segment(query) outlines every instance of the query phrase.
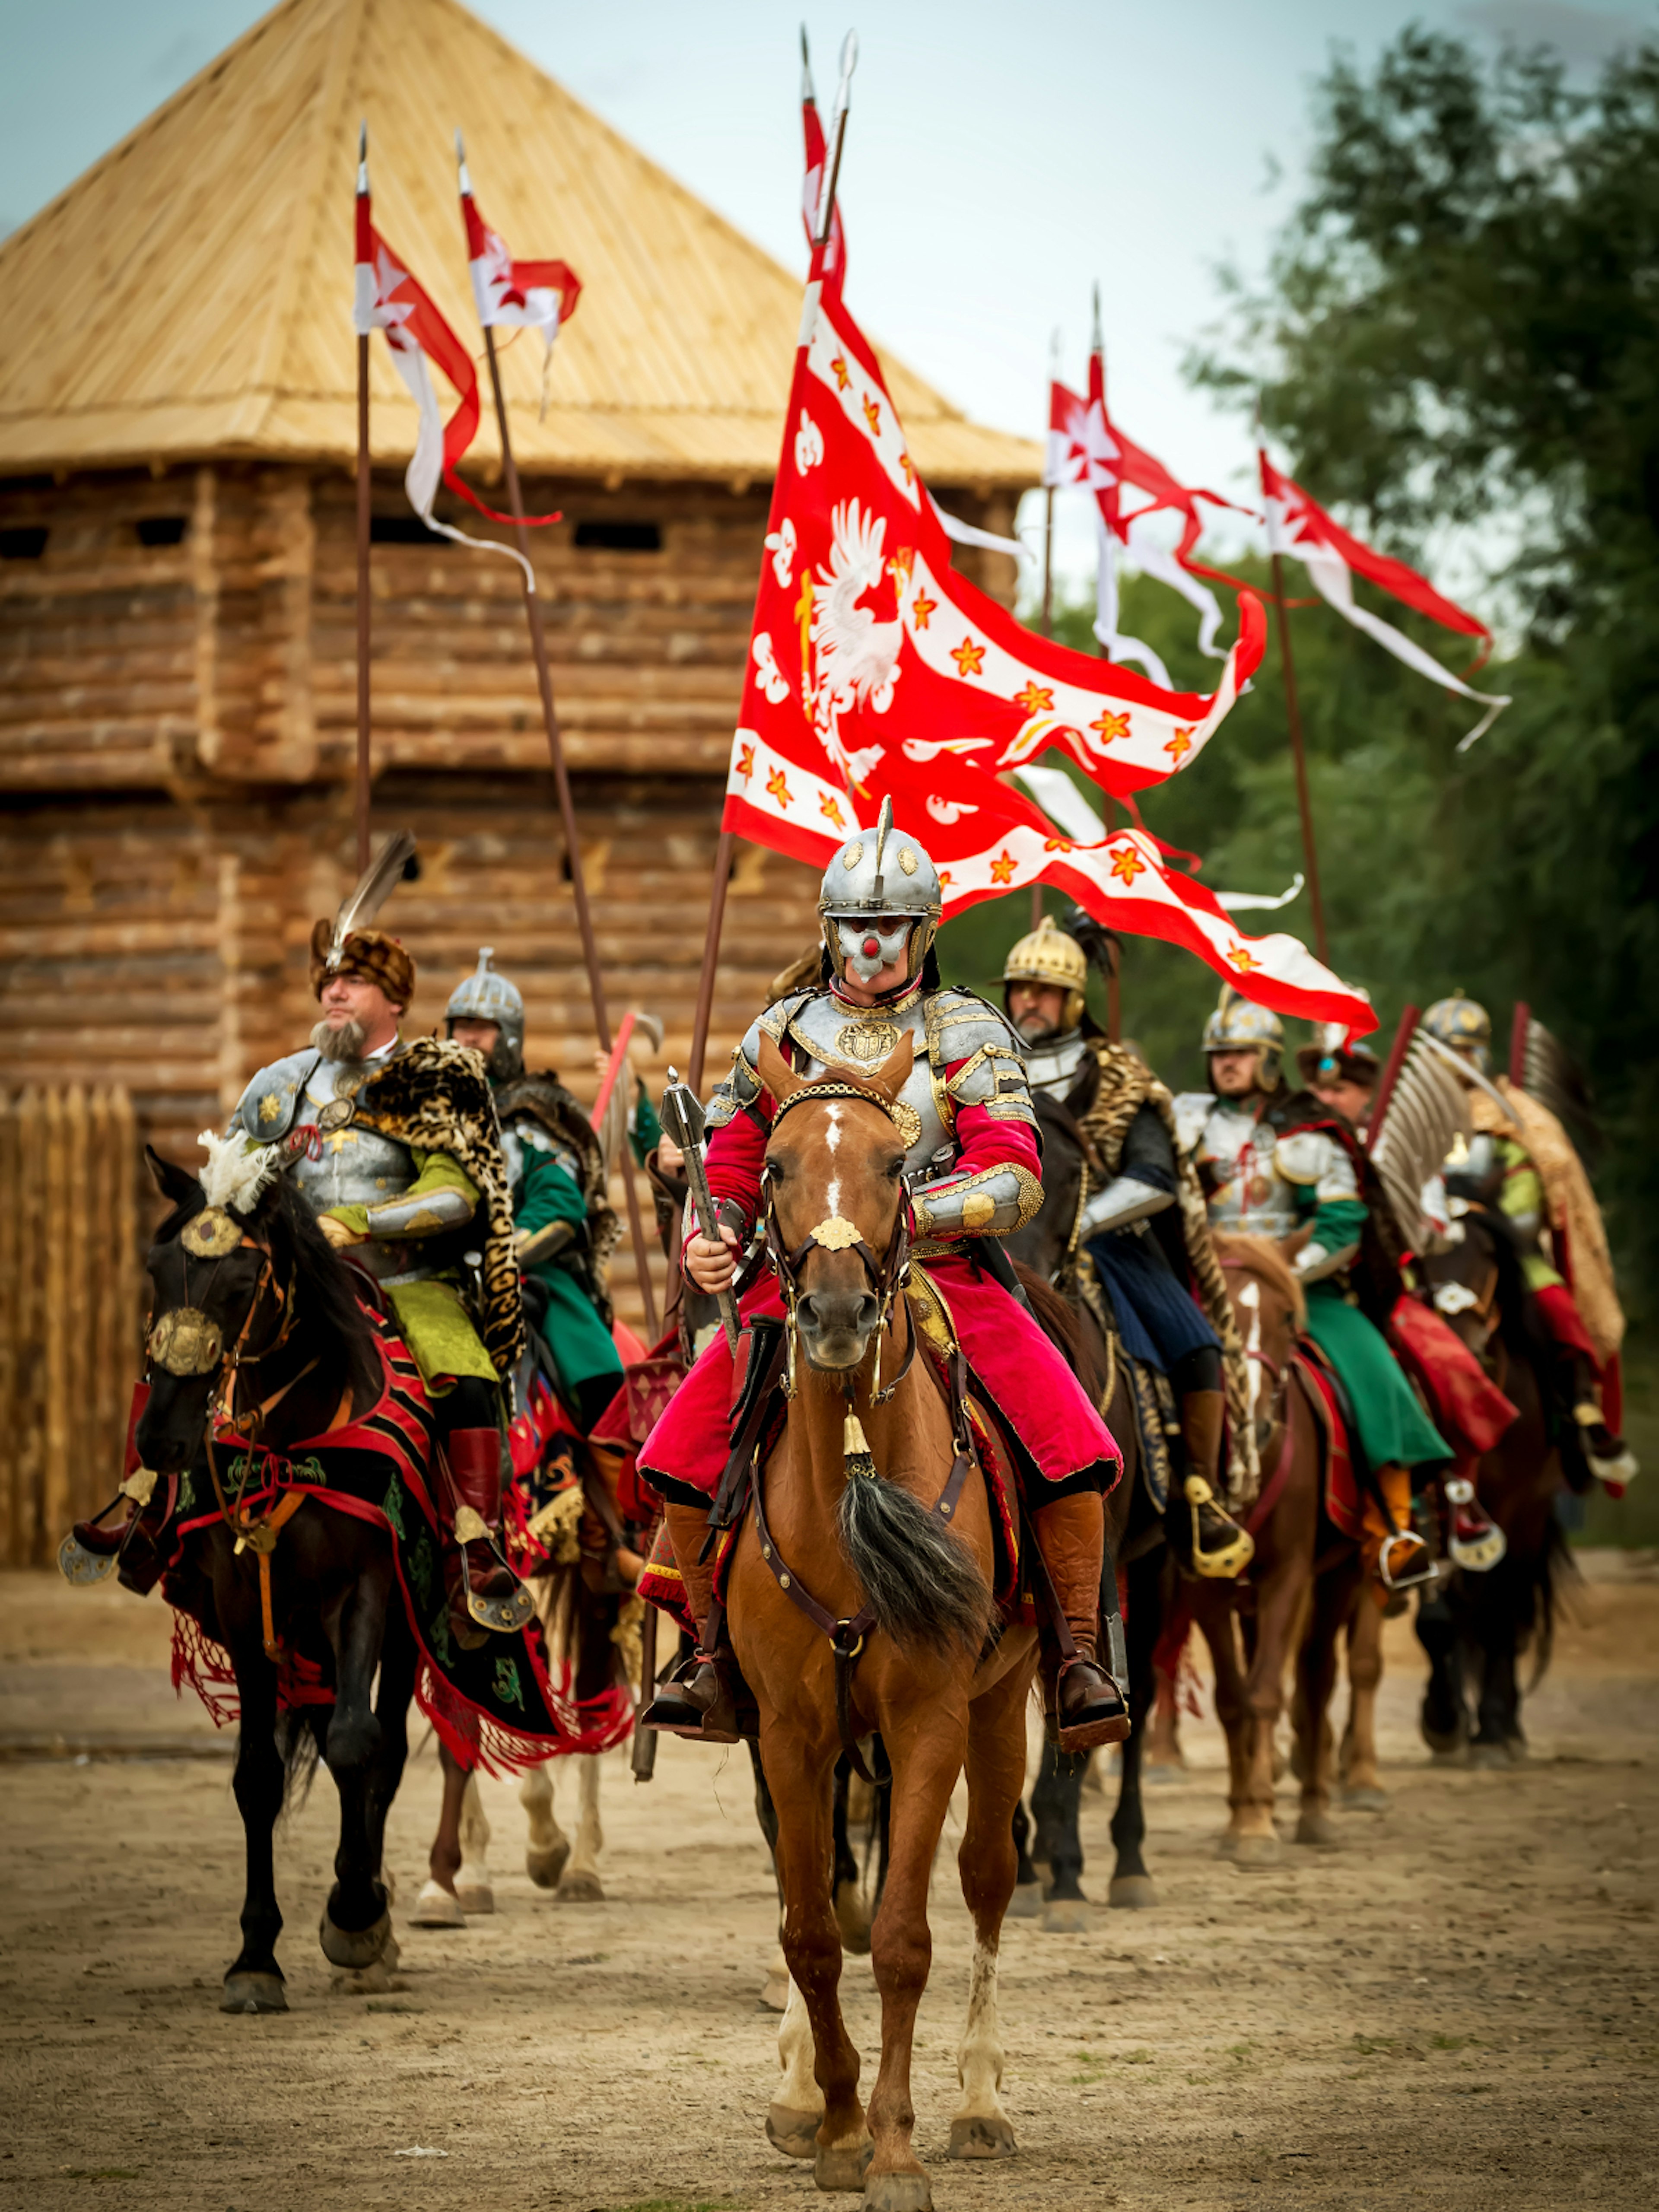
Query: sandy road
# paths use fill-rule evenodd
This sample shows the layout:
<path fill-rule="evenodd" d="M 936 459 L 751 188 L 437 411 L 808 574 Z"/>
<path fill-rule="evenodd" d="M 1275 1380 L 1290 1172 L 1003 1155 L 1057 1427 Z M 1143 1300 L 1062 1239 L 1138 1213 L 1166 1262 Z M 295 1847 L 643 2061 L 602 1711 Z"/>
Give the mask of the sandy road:
<path fill-rule="evenodd" d="M 614 1758 L 605 1778 L 607 1903 L 562 1906 L 521 1874 L 522 1821 L 508 1786 L 488 1787 L 500 1911 L 453 1936 L 400 1929 L 402 1986 L 379 1998 L 336 1996 L 313 1935 L 334 1839 L 327 1777 L 278 1837 L 290 2014 L 229 2021 L 214 2009 L 240 1899 L 240 1830 L 210 1729 L 167 1691 L 159 1607 L 15 1575 L 0 1578 L 0 1739 L 9 1867 L 0 1891 L 0 2204 L 285 2212 L 285 2207 L 758 2212 L 819 2203 L 808 2171 L 772 2154 L 760 2130 L 774 2076 L 773 2020 L 754 2008 L 775 1921 L 769 1868 L 750 1815 L 747 1764 L 668 1742 L 648 1789 Z M 954 2166 L 943 2157 L 968 1957 L 967 1925 L 947 1854 L 934 1881 L 934 1976 L 920 2019 L 916 2136 L 941 2212 L 1095 2207 L 1515 2208 L 1659 2203 L 1659 1577 L 1600 1558 L 1528 1718 L 1533 1761 L 1505 1775 L 1431 1769 L 1411 1727 L 1419 1668 L 1402 1624 L 1390 1626 L 1382 1741 L 1389 1812 L 1344 1817 L 1346 1847 L 1245 1877 L 1214 1856 L 1222 1813 L 1218 1733 L 1189 1729 L 1189 1775 L 1153 1793 L 1150 1858 L 1164 1900 L 1151 1914 L 1099 1913 L 1081 1937 L 1011 1923 L 1004 1952 L 1005 2094 L 1022 2149 L 1003 2166 Z M 392 1824 L 391 1857 L 406 1900 L 418 1886 L 437 1793 L 431 1749 L 414 1765 Z M 878 2013 L 867 1960 L 844 1979 L 849 2026 L 870 2066 Z M 1103 1892 L 1109 1799 L 1085 1798 L 1085 1838 Z M 17 1754 L 56 1735 L 94 1747 L 88 1763 Z"/>

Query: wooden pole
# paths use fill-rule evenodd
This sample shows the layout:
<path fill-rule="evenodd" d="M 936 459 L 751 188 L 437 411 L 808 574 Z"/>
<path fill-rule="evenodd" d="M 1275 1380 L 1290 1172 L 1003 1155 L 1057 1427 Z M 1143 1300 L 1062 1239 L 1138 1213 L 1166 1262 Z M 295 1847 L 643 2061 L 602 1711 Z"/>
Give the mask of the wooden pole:
<path fill-rule="evenodd" d="M 1289 732 L 1294 766 L 1304 856 L 1312 910 L 1316 950 L 1321 963 L 1328 966 L 1329 956 L 1310 792 L 1283 583 L 1281 556 L 1275 550 L 1271 559 Z"/>
<path fill-rule="evenodd" d="M 593 1018 L 601 1050 L 610 1053 L 612 1040 L 583 870 L 575 816 L 552 686 L 539 601 L 529 566 L 530 550 L 520 481 L 513 452 L 492 325 L 484 326 L 484 338 L 501 442 L 503 469 L 519 550 L 524 559 L 524 598 L 550 754 L 562 817 L 576 915 L 588 981 Z M 648 1335 L 653 1343 L 658 1333 L 656 1306 L 640 1208 L 630 1143 L 625 1149 L 622 1170 L 633 1249 Z"/>
<path fill-rule="evenodd" d="M 372 483 L 369 442 L 369 338 L 365 333 L 357 338 L 356 588 L 357 733 L 356 805 L 356 865 L 359 880 L 370 866 L 371 734 L 370 730 L 370 565 Z"/>

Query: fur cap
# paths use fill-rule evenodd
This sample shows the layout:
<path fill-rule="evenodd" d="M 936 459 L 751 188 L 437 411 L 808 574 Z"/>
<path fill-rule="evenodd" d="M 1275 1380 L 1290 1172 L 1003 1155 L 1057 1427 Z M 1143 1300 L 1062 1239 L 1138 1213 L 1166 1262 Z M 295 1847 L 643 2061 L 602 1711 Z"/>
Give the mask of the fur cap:
<path fill-rule="evenodd" d="M 311 938 L 310 980 L 314 996 L 319 998 L 331 973 L 355 976 L 378 985 L 391 1003 L 406 1011 L 413 1000 L 416 975 L 416 963 L 399 940 L 374 927 L 352 931 L 346 939 L 343 953 L 331 968 L 329 958 L 333 936 L 333 924 L 320 919 L 314 925 Z"/>

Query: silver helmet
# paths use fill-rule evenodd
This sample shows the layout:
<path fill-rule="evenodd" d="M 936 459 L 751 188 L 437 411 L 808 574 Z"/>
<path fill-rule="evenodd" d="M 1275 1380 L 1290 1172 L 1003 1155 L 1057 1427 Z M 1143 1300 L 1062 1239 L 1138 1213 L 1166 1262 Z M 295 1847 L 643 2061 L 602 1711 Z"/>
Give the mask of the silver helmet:
<path fill-rule="evenodd" d="M 942 915 L 942 886 L 933 860 L 916 840 L 893 830 L 891 797 L 884 799 L 876 830 L 854 833 L 835 854 L 824 873 L 817 908 L 826 951 L 835 975 L 842 980 L 849 971 L 865 982 L 902 956 L 907 985 L 920 976 Z"/>
<path fill-rule="evenodd" d="M 1431 1003 L 1423 1018 L 1422 1026 L 1430 1036 L 1469 1060 L 1479 1073 L 1490 1075 L 1492 1066 L 1492 1024 L 1489 1012 L 1477 1002 L 1460 992 Z"/>
<path fill-rule="evenodd" d="M 525 1018 L 523 996 L 516 985 L 493 968 L 494 947 L 481 947 L 477 969 L 453 990 L 446 1011 L 447 1033 L 452 1036 L 458 1018 L 495 1023 L 499 1034 L 485 1063 L 489 1075 L 495 1082 L 510 1081 L 523 1073 Z"/>
<path fill-rule="evenodd" d="M 1201 1047 L 1206 1054 L 1221 1051 L 1255 1048 L 1259 1054 L 1255 1080 L 1260 1089 L 1269 1093 L 1276 1087 L 1281 1073 L 1284 1039 L 1284 1024 L 1276 1014 L 1244 997 L 1231 985 L 1224 985 L 1217 1007 L 1206 1022 Z"/>

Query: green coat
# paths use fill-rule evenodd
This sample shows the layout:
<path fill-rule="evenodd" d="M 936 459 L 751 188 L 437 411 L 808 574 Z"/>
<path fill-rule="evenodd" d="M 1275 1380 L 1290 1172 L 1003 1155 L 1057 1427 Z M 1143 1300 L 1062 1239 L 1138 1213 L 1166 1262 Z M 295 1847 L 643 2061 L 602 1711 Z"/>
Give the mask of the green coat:
<path fill-rule="evenodd" d="M 599 1376 L 611 1377 L 620 1387 L 623 1366 L 610 1331 L 582 1285 L 556 1256 L 530 1271 L 546 1289 L 550 1302 L 543 1334 L 562 1389 L 572 1398 L 580 1384 Z M 525 1146 L 525 1179 L 515 1217 L 515 1230 L 532 1234 L 556 1221 L 568 1221 L 580 1231 L 586 1222 L 586 1203 L 579 1184 L 551 1152 Z"/>

